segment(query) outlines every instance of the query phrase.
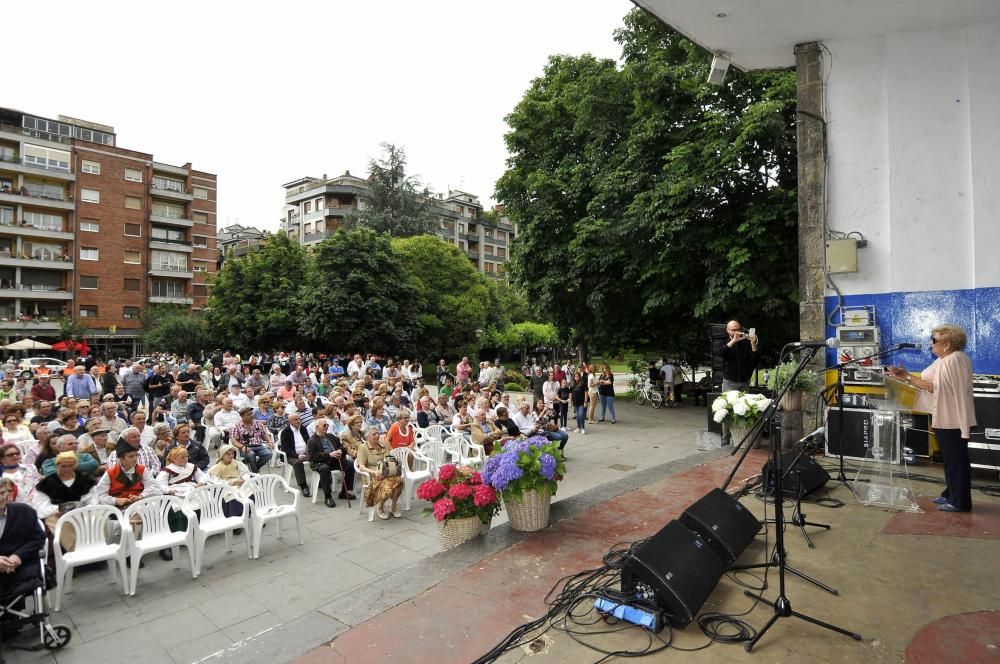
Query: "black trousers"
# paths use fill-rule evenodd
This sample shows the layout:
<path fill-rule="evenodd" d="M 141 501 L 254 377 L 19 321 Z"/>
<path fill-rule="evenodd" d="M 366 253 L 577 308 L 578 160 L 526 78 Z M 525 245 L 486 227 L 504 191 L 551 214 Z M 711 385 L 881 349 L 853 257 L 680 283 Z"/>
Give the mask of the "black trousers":
<path fill-rule="evenodd" d="M 320 487 L 326 497 L 332 495 L 332 472 L 341 470 L 341 466 L 332 458 L 329 463 L 311 464 L 312 469 L 320 475 Z M 344 491 L 350 492 L 354 486 L 355 471 L 353 460 L 346 458 L 342 460 L 344 476 Z"/>
<path fill-rule="evenodd" d="M 288 463 L 292 465 L 294 475 L 296 482 L 300 488 L 307 487 L 307 482 L 303 460 L 296 458 L 289 458 Z"/>
<path fill-rule="evenodd" d="M 944 462 L 945 478 L 947 486 L 941 495 L 951 504 L 957 508 L 965 510 L 971 509 L 972 505 L 971 496 L 971 467 L 968 449 L 969 440 L 961 438 L 961 429 L 942 429 L 934 428 Z"/>

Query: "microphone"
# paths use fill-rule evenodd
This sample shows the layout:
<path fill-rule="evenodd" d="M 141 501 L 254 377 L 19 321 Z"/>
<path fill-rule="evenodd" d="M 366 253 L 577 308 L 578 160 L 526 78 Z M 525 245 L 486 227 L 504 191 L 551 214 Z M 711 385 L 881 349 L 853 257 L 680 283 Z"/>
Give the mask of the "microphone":
<path fill-rule="evenodd" d="M 819 348 L 826 347 L 835 348 L 839 347 L 840 343 L 836 336 L 822 341 L 802 341 L 794 342 L 790 345 L 796 348 Z"/>
<path fill-rule="evenodd" d="M 807 435 L 800 439 L 799 443 L 803 443 L 821 435 L 825 434 L 825 427 L 821 426 L 811 433 Z"/>
<path fill-rule="evenodd" d="M 921 350 L 923 346 L 919 343 L 902 343 L 897 345 L 897 349 L 908 349 Z"/>

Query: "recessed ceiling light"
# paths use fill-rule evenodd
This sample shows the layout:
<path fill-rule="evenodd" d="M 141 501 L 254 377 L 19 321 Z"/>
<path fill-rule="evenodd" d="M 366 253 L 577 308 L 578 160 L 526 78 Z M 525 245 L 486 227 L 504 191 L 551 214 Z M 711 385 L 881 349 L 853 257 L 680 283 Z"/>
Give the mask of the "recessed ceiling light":
<path fill-rule="evenodd" d="M 725 12 L 718 12 L 716 15 L 717 18 L 725 18 L 727 17 L 727 13 Z"/>

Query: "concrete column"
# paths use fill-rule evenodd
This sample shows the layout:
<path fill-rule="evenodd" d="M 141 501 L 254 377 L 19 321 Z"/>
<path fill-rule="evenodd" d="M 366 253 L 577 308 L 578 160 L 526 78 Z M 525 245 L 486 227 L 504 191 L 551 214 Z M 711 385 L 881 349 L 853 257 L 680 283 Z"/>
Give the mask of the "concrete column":
<path fill-rule="evenodd" d="M 798 44 L 795 48 L 797 81 L 797 111 L 798 221 L 799 284 L 800 288 L 800 339 L 817 340 L 825 338 L 825 235 L 824 226 L 825 208 L 824 195 L 826 152 L 823 106 L 822 49 L 817 42 Z M 801 417 L 790 417 L 786 414 L 783 440 L 797 441 L 802 435 L 805 428 L 812 430 L 815 425 L 812 408 L 808 408 Z M 823 353 L 819 353 L 815 368 L 822 368 Z"/>

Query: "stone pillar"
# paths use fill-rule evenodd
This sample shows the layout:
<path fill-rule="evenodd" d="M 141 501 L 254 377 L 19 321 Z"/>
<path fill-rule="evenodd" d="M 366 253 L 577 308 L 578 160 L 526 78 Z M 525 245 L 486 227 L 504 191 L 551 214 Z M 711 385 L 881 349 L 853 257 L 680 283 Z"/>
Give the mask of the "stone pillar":
<path fill-rule="evenodd" d="M 815 340 L 825 339 L 825 272 L 824 195 L 826 152 L 823 104 L 822 51 L 817 42 L 797 44 L 795 48 L 797 83 L 797 156 L 798 178 L 798 243 L 800 299 L 800 339 Z M 806 398 L 810 405 L 804 409 L 803 418 L 787 418 L 783 440 L 798 440 L 804 434 L 799 428 L 815 429 L 814 412 L 811 399 Z M 822 368 L 824 354 L 820 352 L 814 368 Z"/>

